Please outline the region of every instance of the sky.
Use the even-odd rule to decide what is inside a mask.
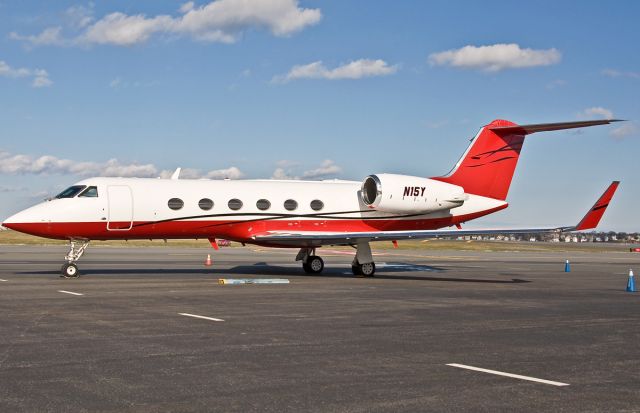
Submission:
[[[184,178],[362,179],[374,173],[397,173],[428,177],[448,173],[479,128],[497,118],[522,124],[608,118],[624,119],[628,122],[577,130],[533,134],[527,138],[508,198],[509,209],[474,222],[476,226],[574,225],[612,180],[623,181],[601,224],[601,230],[640,231],[636,210],[640,202],[638,159],[640,152],[640,56],[639,1],[577,1],[573,2],[296,0],[104,1],[99,2],[0,0],[0,220],[88,176],[166,177],[181,166]]]

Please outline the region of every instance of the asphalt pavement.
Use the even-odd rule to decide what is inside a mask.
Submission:
[[[606,252],[484,252],[393,250],[376,252],[376,278],[355,278],[349,270],[353,252],[328,248],[319,251],[327,266],[323,275],[307,276],[294,260],[296,251],[254,248],[223,248],[220,252],[198,248],[111,248],[92,245],[79,263],[81,278],[64,280],[58,276],[66,247],[0,246],[0,411],[241,412],[556,411],[640,411],[640,293],[625,292],[629,268],[640,272],[640,256],[622,248]],[[218,278],[286,278],[291,283],[276,285],[219,285]],[[207,253],[212,255],[213,266],[203,266]],[[564,273],[565,259],[571,259],[571,273]]]

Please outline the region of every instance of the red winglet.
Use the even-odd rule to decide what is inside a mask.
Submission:
[[[620,182],[618,181],[613,181],[603,194],[576,227],[576,230],[586,230],[596,228],[611,200]]]

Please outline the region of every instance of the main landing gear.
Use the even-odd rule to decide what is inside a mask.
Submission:
[[[79,271],[77,265],[74,263],[79,260],[88,246],[90,241],[88,240],[70,240],[70,249],[68,253],[65,257],[66,263],[62,265],[61,272],[61,277],[68,278],[75,278],[79,277]]]
[[[353,274],[357,276],[364,277],[374,277],[376,267],[372,257],[371,249],[369,243],[365,241],[359,241],[356,247],[357,251],[351,266]]]
[[[301,248],[301,249],[296,257],[296,261],[302,261],[303,265],[303,270],[308,274],[317,274],[322,272],[324,268],[324,263],[321,257],[315,255],[315,248]]]
[[[369,243],[366,241],[362,241],[353,246],[357,249],[357,251],[351,266],[353,274],[360,277],[373,277],[376,269],[373,259]],[[308,274],[318,274],[322,272],[324,268],[324,263],[321,257],[315,255],[315,248],[301,248],[296,257],[296,261],[302,261],[303,270]]]

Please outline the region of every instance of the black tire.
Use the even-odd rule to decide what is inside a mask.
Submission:
[[[302,266],[305,273],[309,274],[313,273],[312,272],[311,268],[310,268],[308,263],[303,263]]]
[[[376,263],[372,262],[371,263],[363,264],[359,264],[359,270],[361,274],[365,277],[374,277],[375,271],[375,264]]]
[[[64,263],[61,269],[61,275],[65,278],[75,278],[79,277],[79,273],[77,265],[73,263]]]
[[[306,264],[310,271],[310,273],[317,274],[322,272],[324,268],[324,263],[321,257],[317,256],[310,256],[307,261],[307,264]]]
[[[362,273],[360,271],[360,266],[358,265],[352,265],[351,267],[352,273],[356,276],[362,276]]]

